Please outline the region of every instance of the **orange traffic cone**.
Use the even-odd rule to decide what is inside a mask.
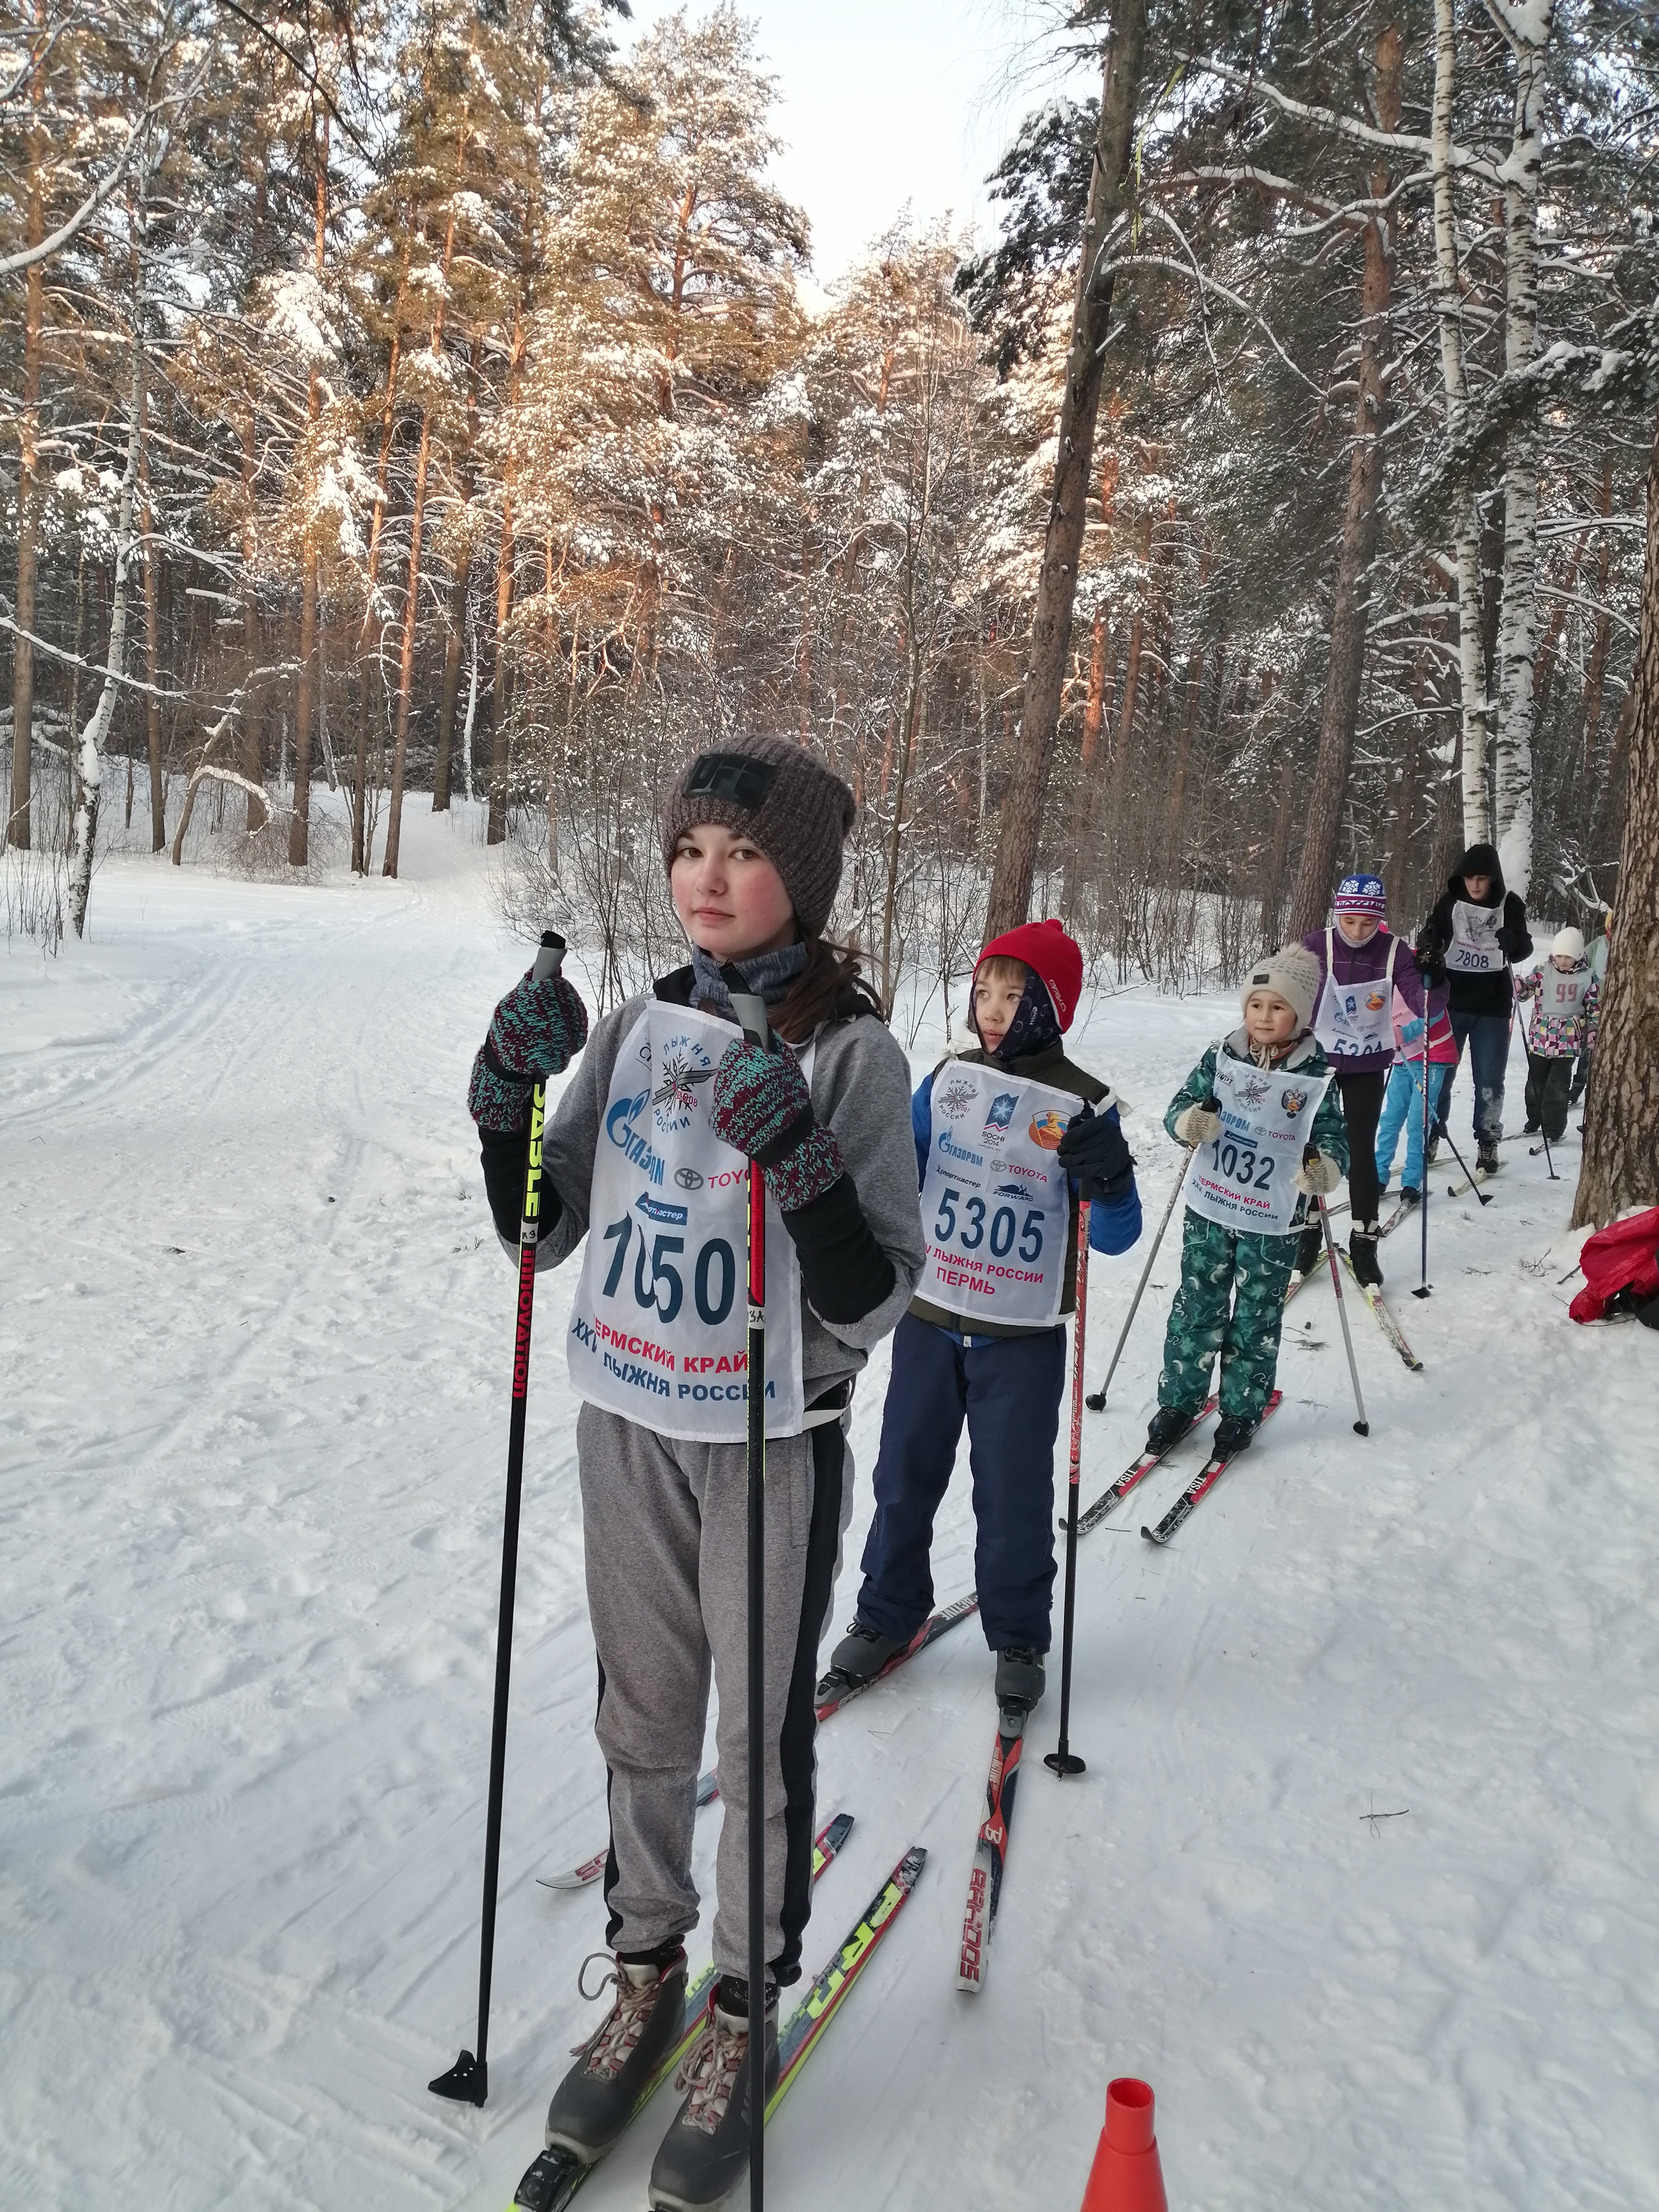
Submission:
[[[1106,2118],[1079,2212],[1169,2212],[1154,2132],[1154,2094],[1149,2084],[1123,2076],[1108,2084]]]

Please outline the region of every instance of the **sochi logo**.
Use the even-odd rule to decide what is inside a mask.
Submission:
[[[999,1146],[1003,1142],[1009,1130],[1017,1103],[1017,1093],[1000,1093],[994,1097],[983,1127],[981,1141]]]

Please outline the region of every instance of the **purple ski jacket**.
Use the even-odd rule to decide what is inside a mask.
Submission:
[[[1343,987],[1380,980],[1387,969],[1389,944],[1395,944],[1393,982],[1415,1017],[1424,1012],[1424,984],[1412,948],[1403,940],[1395,940],[1384,924],[1362,946],[1352,946],[1336,926],[1331,931],[1333,970],[1336,985]],[[1392,1030],[1386,1046],[1375,1054],[1343,1055],[1337,1066],[1341,1075],[1385,1073],[1395,1058]],[[1300,941],[1318,957],[1322,980],[1313,1010],[1316,1032],[1326,981],[1326,931],[1310,933]]]

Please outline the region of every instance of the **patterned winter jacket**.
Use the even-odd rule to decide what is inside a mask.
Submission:
[[[1294,1040],[1283,1054],[1269,1059],[1257,1054],[1249,1044],[1247,1030],[1242,1025],[1216,1044],[1211,1045],[1170,1103],[1164,1117],[1165,1130],[1174,1138],[1176,1120],[1188,1107],[1202,1103],[1212,1091],[1218,1054],[1249,1065],[1321,1076],[1329,1072],[1330,1061],[1310,1030]],[[1346,1126],[1339,1088],[1333,1083],[1328,1089],[1314,1121],[1310,1140],[1346,1174],[1351,1161]],[[1299,1197],[1291,1227],[1297,1228],[1308,1215],[1309,1200]]]
[[[1533,1016],[1527,1041],[1528,1050],[1534,1058],[1569,1059],[1594,1049],[1598,1023],[1599,985],[1588,958],[1582,958],[1568,971],[1557,971],[1547,958],[1536,970],[1516,978],[1516,994],[1518,1002],[1537,998],[1540,1003]],[[1555,974],[1589,978],[1574,1012],[1565,1013],[1551,1009],[1547,983]]]

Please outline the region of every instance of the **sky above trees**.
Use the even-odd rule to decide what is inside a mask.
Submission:
[[[840,278],[908,202],[917,229],[947,214],[985,231],[988,227],[983,184],[1022,115],[1055,82],[1044,58],[1059,12],[1041,0],[836,0],[832,7],[796,0],[745,0],[743,13],[758,25],[758,46],[780,88],[772,125],[787,145],[773,172],[780,190],[807,212],[812,225],[813,276],[821,289]],[[642,34],[671,11],[676,0],[633,0],[634,23]]]

